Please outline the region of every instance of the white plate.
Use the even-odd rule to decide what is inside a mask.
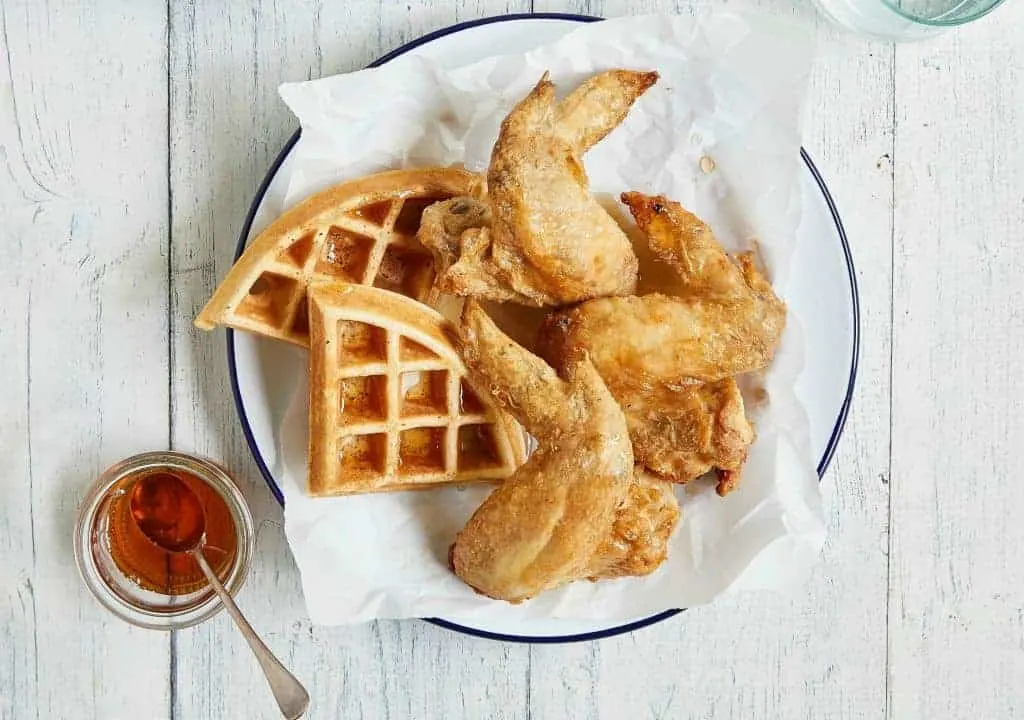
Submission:
[[[835,206],[822,178],[806,153],[801,152],[807,169],[803,182],[804,209],[794,253],[788,299],[802,319],[807,347],[804,368],[795,388],[809,415],[811,446],[819,460],[817,468],[820,476],[826,470],[844,425],[854,385],[858,356],[859,314],[856,281],[847,241]],[[281,471],[276,433],[305,360],[298,349],[247,334],[228,332],[228,362],[239,416],[248,444],[273,494],[283,500],[276,479]],[[547,14],[499,17],[465,23],[441,30],[401,47],[373,64],[379,65],[407,52],[422,55],[450,68],[467,64],[496,53],[523,52],[557,39],[581,23],[595,19],[582,16]],[[667,609],[664,613],[630,622],[568,621],[560,620],[519,622],[495,621],[470,625],[454,620],[430,619],[444,627],[495,639],[537,642],[559,642],[594,639],[636,629],[671,616],[679,610]],[[236,256],[278,210],[266,199],[283,196],[283,183],[276,182],[298,137],[297,131],[278,157],[256,194],[242,231]]]

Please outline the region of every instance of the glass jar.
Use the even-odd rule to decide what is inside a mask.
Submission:
[[[252,514],[238,487],[223,469],[208,460],[175,452],[166,451],[140,454],[119,462],[100,475],[80,505],[74,536],[76,564],[87,587],[108,610],[129,623],[152,629],[171,630],[187,627],[208,619],[222,608],[221,602],[205,580],[185,563],[194,563],[191,557],[180,553],[168,554],[150,544],[134,525],[129,506],[130,491],[138,480],[154,473],[172,473],[189,483],[204,501],[207,517],[207,532],[203,552],[229,592],[236,595],[246,578],[254,551],[255,535]],[[147,575],[147,568],[161,570],[168,580],[163,585]],[[221,539],[215,544],[210,542],[218,533]],[[163,562],[157,553],[164,553],[167,557]]]

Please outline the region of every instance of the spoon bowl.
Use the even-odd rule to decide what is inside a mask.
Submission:
[[[171,553],[189,552],[203,543],[206,524],[205,513],[198,497],[184,481],[171,473],[154,473],[138,481],[131,490],[130,507],[133,519],[140,530],[148,539],[159,547]]]

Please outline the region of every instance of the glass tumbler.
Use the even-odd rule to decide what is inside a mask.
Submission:
[[[897,41],[925,39],[945,30],[980,18],[1001,4],[1004,0],[815,0],[820,10],[836,23],[852,31],[878,39]]]

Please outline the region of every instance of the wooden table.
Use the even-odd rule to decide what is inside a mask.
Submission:
[[[170,447],[220,458],[242,475],[259,525],[257,558],[240,602],[267,640],[311,687],[314,718],[980,718],[1024,718],[1024,416],[1018,357],[1024,341],[1024,3],[1011,1],[986,19],[930,43],[895,46],[842,35],[817,17],[807,3],[733,0],[723,7],[757,5],[813,25],[822,42],[808,101],[804,142],[825,173],[847,226],[858,273],[863,324],[859,382],[848,428],[822,487],[830,520],[828,545],[814,574],[790,596],[732,597],[630,635],[593,643],[531,647],[472,639],[415,620],[326,629],[309,626],[281,526],[281,513],[251,462],[230,398],[221,334],[197,334],[190,321],[228,265],[243,216],[261,178],[295,124],[276,93],[279,83],[348,71],[427,31],[481,15],[548,10],[613,15],[634,11],[688,12],[690,2],[480,0],[179,2],[85,2],[2,0],[0,7],[0,448],[5,461],[0,500],[0,718],[274,718],[272,699],[227,616],[174,635],[134,629],[109,616],[87,593],[75,571],[69,538],[82,488],[108,464],[132,452]]]

